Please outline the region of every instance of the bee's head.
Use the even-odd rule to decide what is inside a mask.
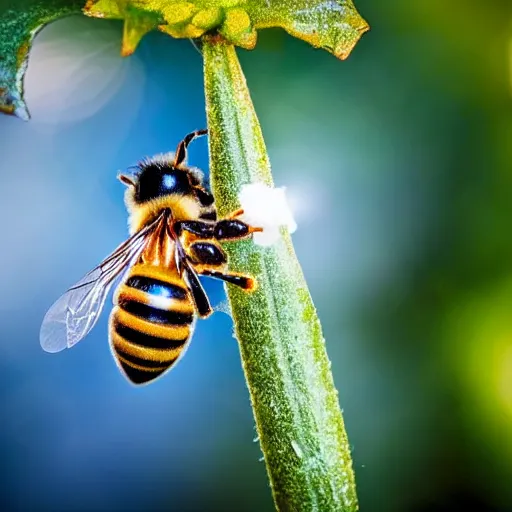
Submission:
[[[176,168],[169,164],[162,163],[153,159],[140,165],[141,170],[137,177],[134,199],[138,203],[142,203],[168,195],[188,195],[192,193],[192,186],[189,175],[186,171]]]
[[[175,153],[169,153],[155,156],[144,160],[135,167],[136,171],[132,176],[120,175],[119,179],[128,187],[125,194],[125,203],[130,216],[129,222],[131,234],[135,232],[152,220],[163,209],[171,209],[175,219],[189,219],[198,217],[203,208],[213,205],[213,197],[203,189],[203,176],[200,170],[186,165],[187,153],[187,148],[192,140],[206,134],[208,130],[197,130],[187,135],[179,144]]]
[[[188,169],[178,168],[173,165],[173,157],[169,155],[161,155],[145,160],[137,165],[138,172],[132,177],[121,175],[120,180],[132,188],[133,199],[136,204],[140,204],[169,195],[178,195],[182,196],[195,195],[194,187],[201,183],[201,177],[197,169]]]

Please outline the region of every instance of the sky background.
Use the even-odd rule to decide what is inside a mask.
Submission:
[[[466,510],[470,505],[482,512],[512,511],[512,65],[512,6],[508,0],[359,1],[356,6],[372,27],[344,63],[278,30],[261,31],[255,51],[238,51],[266,139],[276,185],[286,186],[298,227],[292,238],[321,319],[352,449],[361,510],[371,512],[418,512]],[[0,215],[3,220],[0,257],[0,469],[0,504],[5,511],[272,511],[273,506],[255,428],[230,317],[220,312],[199,324],[187,355],[173,371],[149,387],[137,389],[126,383],[109,354],[106,311],[91,334],[74,349],[53,355],[42,352],[38,339],[41,320],[54,300],[128,236],[122,186],[115,175],[145,156],[172,150],[186,133],[205,126],[201,57],[190,43],[155,33],[146,37],[133,57],[120,58],[121,23],[77,17],[55,22],[36,37],[25,82],[31,122],[0,116]],[[201,138],[190,150],[190,163],[207,171],[207,141]],[[221,283],[205,283],[214,303],[225,299]]]

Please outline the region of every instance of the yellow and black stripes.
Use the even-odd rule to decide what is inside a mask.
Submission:
[[[189,292],[177,272],[173,272],[168,268],[140,264],[133,267],[127,279],[119,287],[115,296],[115,305],[110,318],[110,337],[112,350],[126,376],[135,384],[142,384],[152,381],[171,367],[182,354],[192,334],[195,311]]]

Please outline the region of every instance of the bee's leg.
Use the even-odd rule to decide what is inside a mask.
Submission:
[[[225,219],[234,219],[244,214],[244,209],[240,208],[234,211],[230,214],[225,217]]]
[[[203,265],[211,267],[218,267],[227,263],[227,256],[223,249],[218,244],[201,240],[197,240],[190,244],[187,248],[186,252],[193,264],[202,266]]]
[[[261,227],[253,227],[242,221],[228,217],[215,223],[196,220],[198,221],[176,221],[173,226],[174,231],[179,237],[184,230],[204,239],[209,239],[214,238],[218,240],[225,240],[225,241],[242,239],[249,237],[252,233],[264,231]]]
[[[184,230],[195,235],[205,239],[210,239],[215,237],[215,224],[207,222],[201,221],[191,221],[176,221],[173,225],[173,229],[176,235],[180,236]]]
[[[242,221],[233,218],[243,214],[243,209],[233,213],[234,217],[230,216],[227,218],[219,221],[215,224],[214,237],[218,240],[227,240],[225,241],[243,239],[249,237],[252,233],[264,231],[261,227],[253,227]]]
[[[196,138],[207,134],[209,130],[205,129],[197,130],[186,135],[184,139],[178,144],[175,155],[174,166],[177,167],[185,163],[187,155],[187,149],[189,144]]]
[[[198,271],[199,274],[219,279],[231,284],[233,284],[245,290],[250,291],[254,290],[256,286],[256,282],[253,278],[249,276],[232,273],[225,271],[219,271],[206,269],[202,269]]]
[[[199,218],[202,219],[212,221],[217,221],[217,213],[215,208],[212,204],[212,206],[206,209],[205,207],[204,211],[200,214]]]
[[[201,318],[206,318],[213,312],[208,298],[198,278],[195,270],[187,263],[185,263],[186,272],[185,273],[186,282],[193,297],[198,313]]]

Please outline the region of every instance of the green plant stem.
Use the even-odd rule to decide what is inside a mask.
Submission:
[[[350,451],[319,320],[288,233],[283,230],[281,239],[272,247],[260,247],[249,241],[227,244],[231,269],[256,276],[259,287],[254,293],[247,293],[228,284],[228,295],[261,445],[277,509],[281,511],[354,511],[358,509]],[[220,215],[225,215],[240,207],[238,195],[243,184],[261,182],[273,186],[269,162],[260,127],[234,47],[217,38],[205,40],[203,47],[206,105],[210,138],[210,167],[212,187]]]

